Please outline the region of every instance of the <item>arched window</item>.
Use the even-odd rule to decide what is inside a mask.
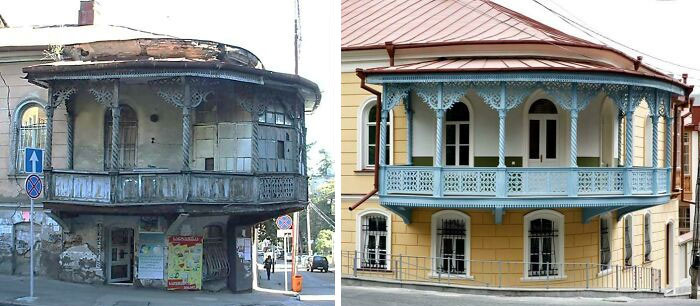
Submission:
[[[624,216],[624,238],[623,236],[624,242],[624,262],[625,266],[632,266],[633,248],[633,235],[632,231],[633,223],[632,225],[633,220],[631,215]]]
[[[360,149],[362,161],[362,168],[370,168],[374,167],[375,159],[375,151],[378,140],[376,136],[377,127],[376,126],[376,120],[377,112],[376,101],[371,101],[366,103],[361,114],[361,129],[362,133],[360,137],[362,144]],[[392,141],[391,129],[392,121],[392,113],[390,110],[387,120],[386,142],[385,151],[387,165],[392,163],[391,149]]]
[[[652,144],[653,136],[653,129],[652,131],[653,126],[652,122],[651,117],[646,117],[645,121],[644,132],[644,167],[651,167],[653,163],[653,142]]]
[[[606,214],[601,216],[599,221],[600,247],[600,271],[604,271],[610,269],[611,253],[611,235],[612,231],[611,229],[612,219],[610,214]]]
[[[19,118],[17,133],[17,153],[16,164],[18,172],[24,172],[24,152],[27,147],[44,149],[46,144],[47,131],[46,130],[47,117],[44,109],[39,103],[30,103],[21,108],[18,118]]]
[[[390,215],[377,211],[366,211],[358,215],[358,232],[359,236],[358,241],[358,253],[359,267],[364,269],[381,270],[389,269],[389,265],[391,260],[390,256],[391,236],[391,222]]]
[[[557,161],[557,155],[558,138],[557,134],[558,126],[558,112],[556,107],[551,101],[544,99],[540,99],[531,104],[528,110],[528,132],[529,136],[528,149],[528,164],[532,166],[539,166],[556,165]]]
[[[538,210],[525,215],[524,220],[525,246],[525,259],[528,262],[525,277],[533,278],[544,277],[560,277],[564,275],[563,267],[564,235],[564,217],[561,213],[551,210]]]
[[[128,105],[122,104],[120,107],[119,133],[120,139],[119,149],[120,147],[119,164],[121,169],[132,169],[136,167],[136,154],[137,132],[138,121],[135,111]],[[109,169],[111,161],[111,148],[112,136],[111,138],[112,117],[111,110],[107,109],[104,116],[104,161],[105,169]]]
[[[445,133],[445,165],[450,166],[470,166],[472,155],[471,136],[470,111],[466,104],[462,102],[458,102],[449,109],[446,114]]]
[[[644,216],[644,261],[647,262],[651,261],[651,253],[652,249],[651,242],[651,213],[647,212]]]
[[[470,276],[470,220],[469,216],[462,212],[451,210],[436,212],[431,219],[431,226],[432,256],[434,260],[432,265],[434,273],[439,274],[461,275]]]

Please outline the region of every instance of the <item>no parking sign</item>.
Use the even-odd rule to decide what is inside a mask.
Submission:
[[[32,174],[27,177],[25,181],[25,190],[28,196],[33,199],[37,199],[41,194],[43,187],[43,185],[41,179],[38,175],[34,174]]]

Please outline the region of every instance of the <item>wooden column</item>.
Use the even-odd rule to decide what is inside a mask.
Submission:
[[[113,84],[112,93],[112,98],[110,110],[112,115],[111,138],[111,147],[110,170],[113,171],[118,171],[120,167],[119,163],[120,149],[120,118],[119,95],[119,81],[115,80]]]
[[[44,152],[44,170],[52,170],[52,153],[53,131],[53,127],[54,113],[55,107],[57,103],[53,88],[49,86],[49,93],[48,91],[49,99],[48,104],[45,108],[46,118],[47,116],[46,129],[46,142]]]
[[[183,141],[182,150],[182,156],[183,160],[182,171],[190,171],[190,159],[191,141],[192,135],[191,112],[191,102],[190,87],[188,83],[184,82],[184,101],[182,109],[183,113],[182,128],[182,143]]]

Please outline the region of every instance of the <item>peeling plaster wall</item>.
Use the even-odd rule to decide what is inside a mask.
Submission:
[[[137,116],[136,167],[141,168],[154,167],[158,168],[181,169],[182,125],[182,112],[176,107],[166,103],[156,96],[153,90],[144,84],[121,84],[119,92],[120,104],[125,104],[132,108]],[[75,114],[74,168],[80,170],[103,170],[104,160],[104,127],[106,108],[95,101],[93,96],[81,90],[75,100]],[[151,115],[158,115],[157,122],[151,122]]]
[[[30,247],[29,216],[29,209],[0,209],[0,274],[6,274],[29,275]],[[35,209],[35,244],[35,273],[52,277],[57,277],[59,271],[58,258],[62,248],[63,236],[61,227],[52,219],[46,215],[39,209]]]

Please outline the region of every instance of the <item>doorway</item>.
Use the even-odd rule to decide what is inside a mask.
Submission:
[[[530,107],[528,111],[528,121],[527,125],[528,133],[528,166],[535,167],[558,166],[558,144],[559,140],[557,135],[559,128],[558,112],[556,106],[550,101],[545,99],[541,99],[534,102]]]
[[[673,253],[672,250],[673,228],[671,223],[666,223],[666,233],[665,256],[665,269],[666,285],[671,285],[671,268],[672,266],[671,261],[671,257]]]
[[[108,240],[109,244],[107,251],[107,269],[108,283],[132,283],[133,271],[134,240],[133,239],[134,233],[133,229],[125,228],[115,228],[110,231],[110,236]]]

